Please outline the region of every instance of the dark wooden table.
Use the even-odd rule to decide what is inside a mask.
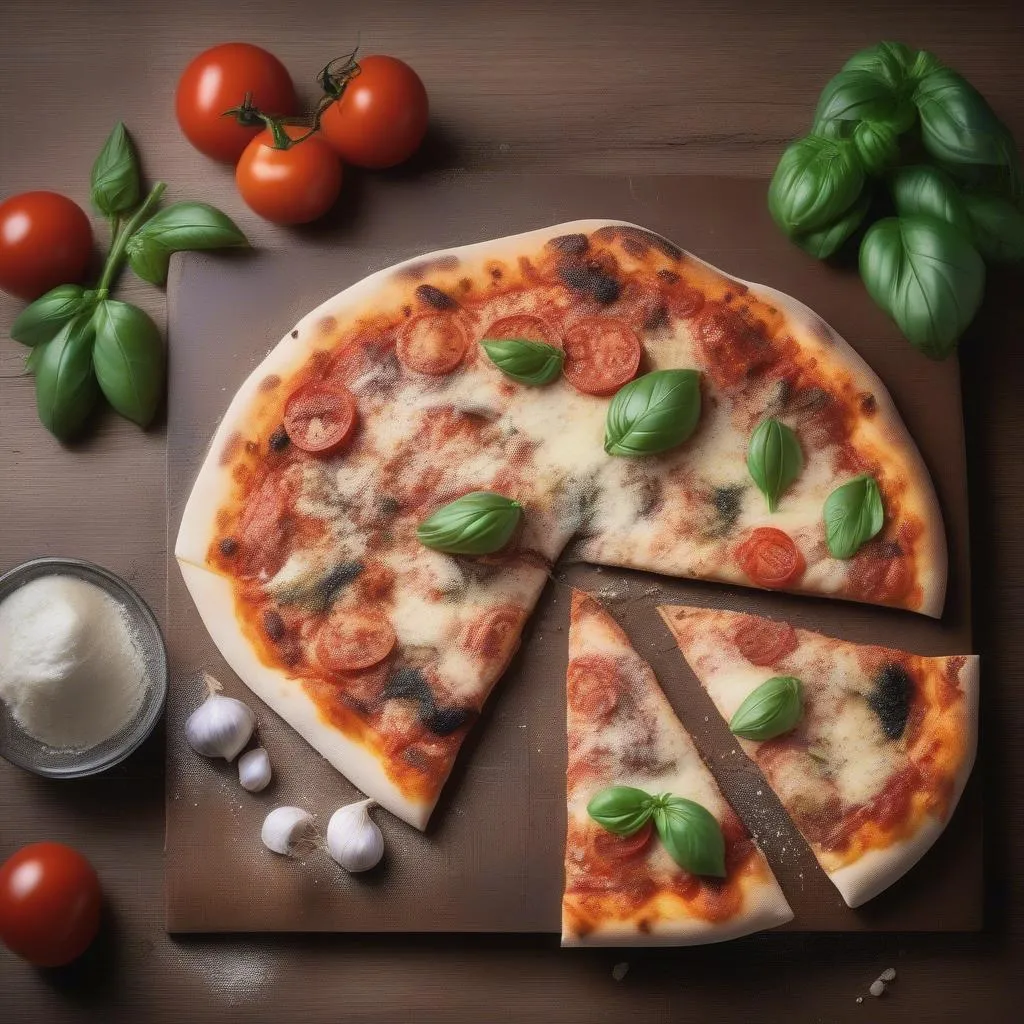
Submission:
[[[169,939],[162,926],[163,740],[158,734],[130,761],[102,778],[78,783],[48,784],[0,762],[0,858],[28,841],[56,838],[94,855],[109,901],[103,939],[76,967],[38,973],[0,950],[0,1020],[31,1022],[225,1020],[610,1021],[1010,1020],[1019,1011],[1024,943],[1020,881],[1024,873],[1024,629],[1024,397],[1024,360],[1014,347],[988,344],[992,326],[1009,315],[999,299],[1021,283],[994,273],[983,313],[965,341],[963,363],[972,510],[977,645],[983,657],[983,755],[977,769],[985,775],[989,895],[986,932],[976,935],[760,936],[739,944],[680,951],[562,953],[552,937],[292,937]],[[784,142],[806,130],[817,91],[850,52],[886,37],[933,50],[970,77],[1024,141],[1024,9],[1018,0],[894,3],[613,2],[609,0],[464,4],[403,0],[223,4],[188,0],[167,4],[7,0],[0,8],[0,196],[45,186],[86,202],[90,163],[114,121],[124,119],[139,144],[148,175],[170,181],[169,198],[206,198],[235,216],[259,246],[302,245],[302,236],[259,223],[237,199],[229,170],[210,164],[184,144],[173,119],[175,77],[191,54],[216,42],[239,37],[273,48],[307,89],[314,70],[360,38],[365,52],[394,52],[417,67],[431,91],[435,127],[420,166],[768,176]],[[110,416],[90,442],[64,450],[36,422],[31,381],[22,376],[19,346],[0,341],[0,569],[47,552],[91,558],[128,577],[161,615],[166,599],[163,427],[144,433]],[[344,245],[347,218],[360,216],[357,204],[345,205],[316,235]],[[126,280],[121,294],[161,315],[162,295]],[[866,995],[867,984],[888,965],[898,968],[898,981],[881,1001]],[[0,327],[7,328],[18,306],[1,300]],[[626,980],[612,980],[612,966],[629,962]],[[1017,323],[1001,337],[1024,339],[1024,323]]]

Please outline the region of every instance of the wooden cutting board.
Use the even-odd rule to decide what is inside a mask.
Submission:
[[[720,783],[770,859],[796,915],[789,928],[801,930],[973,930],[982,923],[982,839],[979,773],[976,769],[950,827],[910,875],[863,908],[847,909],[755,769],[747,762],[682,659],[653,606],[662,602],[704,604],[765,613],[851,640],[889,644],[928,654],[971,652],[967,495],[958,363],[933,363],[914,351],[867,296],[854,270],[819,264],[785,241],[767,217],[764,183],[721,179],[453,174],[425,180],[396,176],[358,180],[330,223],[297,233],[288,251],[175,258],[169,289],[170,392],[168,462],[168,550],[172,553],[181,513],[212,433],[234,392],[267,351],[312,307],[371,272],[419,253],[588,217],[626,219],[653,229],[731,274],[782,289],[810,305],[859,350],[887,384],[933,475],[946,522],[950,555],[950,587],[941,622],[903,612],[560,563],[525,634],[522,648],[465,745],[426,835],[378,810],[387,845],[386,862],[367,876],[347,876],[317,849],[296,863],[270,854],[259,842],[260,825],[271,807],[295,803],[313,812],[322,828],[335,808],[358,797],[352,786],[240,684],[223,662],[199,620],[172,557],[168,572],[168,640],[173,674],[168,709],[166,925],[170,931],[436,931],[551,932],[559,929],[564,833],[564,682],[569,584],[592,590],[607,604],[656,671],[676,711],[692,733]],[[183,721],[201,698],[197,672],[207,669],[257,710],[261,738],[274,764],[275,780],[262,795],[245,793],[232,766],[205,761],[183,742]]]

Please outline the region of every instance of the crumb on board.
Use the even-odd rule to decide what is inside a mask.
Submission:
[[[869,993],[876,998],[882,996],[886,989],[885,982],[880,979],[876,979],[869,987]]]
[[[628,972],[629,968],[629,962],[620,962],[615,964],[612,970],[612,976],[615,981],[622,981]]]
[[[895,968],[889,967],[883,971],[879,977],[879,980],[889,983],[895,980],[897,975]]]

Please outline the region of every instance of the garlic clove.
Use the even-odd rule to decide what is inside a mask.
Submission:
[[[384,853],[384,843],[383,836],[378,826],[370,817],[368,812],[375,802],[371,798],[342,807],[336,811],[329,820],[326,839],[328,851],[333,859],[346,870],[353,873],[370,870],[380,862]]]
[[[239,759],[238,764],[239,780],[243,788],[250,792],[260,792],[270,783],[272,775],[270,760],[267,752],[263,747],[258,747],[244,753]]]
[[[261,831],[262,842],[270,851],[287,856],[294,856],[298,848],[309,841],[314,830],[312,816],[305,810],[292,806],[283,806],[274,809],[265,818]]]
[[[221,684],[207,674],[205,678],[208,694],[205,702],[189,716],[185,728],[187,742],[198,753],[209,758],[223,758],[230,762],[247,744],[255,728],[255,716],[251,709],[241,701],[220,695]]]

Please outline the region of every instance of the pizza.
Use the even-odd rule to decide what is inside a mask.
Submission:
[[[929,477],[882,384],[851,348],[805,307],[776,291],[732,279],[643,228],[617,222],[582,221],[424,256],[373,275],[333,297],[298,323],[246,379],[218,427],[183,514],[175,550],[184,578],[212,638],[241,679],[359,788],[414,826],[424,828],[461,744],[517,647],[520,633],[560,553],[573,540],[576,556],[601,564],[893,605],[936,616],[941,611],[946,583],[945,533]],[[671,369],[690,369],[691,399],[699,400],[692,437],[663,453],[635,457],[607,454],[603,435],[619,389]],[[502,550],[463,555],[431,549],[417,537],[424,521],[460,497],[481,492],[498,496],[522,512],[521,523]],[[875,533],[855,551],[832,554],[822,508],[835,488],[871,479],[876,501]],[[751,436],[768,421],[785,425],[803,465],[770,510],[747,465]],[[525,384],[499,369],[481,342],[525,342],[548,354],[562,372],[541,387]]]
[[[721,941],[785,923],[794,916],[764,856],[723,795],[688,734],[672,710],[650,666],[637,654],[616,621],[591,597],[574,590],[571,603],[567,676],[568,814],[562,923],[562,945],[690,945]],[[692,801],[709,813],[722,838],[722,859],[715,875],[695,873],[676,863],[653,820],[630,821],[622,834],[607,829],[595,819],[594,801],[612,787]]]
[[[669,606],[658,609],[676,638],[682,654],[722,715],[731,725],[745,753],[756,763],[829,877],[850,907],[860,906],[896,881],[928,851],[951,817],[972,768],[976,752],[979,662],[976,656],[925,657],[889,648],[855,644],[793,627],[786,623],[729,611]],[[798,682],[797,719],[790,729],[762,740],[745,739],[737,718],[746,701],[748,711],[767,691],[761,688],[779,679]],[[758,704],[760,715],[776,713],[771,698]]]

